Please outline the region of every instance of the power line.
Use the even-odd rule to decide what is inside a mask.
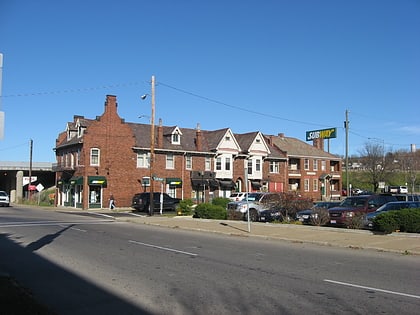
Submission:
[[[142,82],[135,82],[119,83],[99,86],[95,87],[77,88],[73,88],[61,90],[49,91],[38,92],[26,93],[11,94],[7,95],[3,95],[3,97],[24,97],[33,96],[50,95],[57,94],[72,93],[87,92],[96,90],[114,88],[119,87],[123,87],[140,85],[146,83],[150,83],[145,81],[144,81]]]
[[[251,113],[253,114],[271,118],[279,120],[289,121],[290,122],[308,125],[320,126],[323,127],[332,127],[330,126],[324,125],[310,122],[306,122],[297,120],[294,120],[269,114],[249,109],[235,105],[233,105],[204,96],[191,92],[182,89],[166,84],[162,82],[158,82],[158,85],[160,85],[188,95],[201,99],[214,103],[231,108],[245,112]]]

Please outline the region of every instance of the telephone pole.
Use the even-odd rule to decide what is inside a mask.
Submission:
[[[345,159],[345,163],[346,181],[346,188],[347,196],[350,196],[351,194],[349,190],[349,176],[348,169],[349,159],[348,155],[349,147],[349,126],[348,115],[349,111],[347,109],[346,112],[346,119],[344,123],[345,130],[346,134],[346,144]]]

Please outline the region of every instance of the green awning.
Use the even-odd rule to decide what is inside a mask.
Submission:
[[[169,186],[173,188],[176,187],[182,187],[182,180],[179,178],[166,178],[166,184],[171,185]]]
[[[83,176],[78,176],[80,177],[72,177],[69,182],[70,182],[71,185],[83,185]]]
[[[105,176],[88,176],[88,185],[100,185],[104,187],[108,186],[107,185],[107,181]]]

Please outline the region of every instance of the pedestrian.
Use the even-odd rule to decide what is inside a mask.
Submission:
[[[109,207],[112,211],[115,207],[115,200],[113,194],[111,194],[109,200]]]

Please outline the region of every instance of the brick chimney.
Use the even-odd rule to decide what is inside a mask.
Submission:
[[[324,139],[320,138],[316,138],[318,139],[314,139],[313,142],[313,146],[321,150],[324,150]]]
[[[118,105],[116,101],[116,96],[112,95],[108,95],[106,96],[105,107],[105,112],[112,112],[117,113],[117,107]]]
[[[196,147],[197,151],[202,151],[202,137],[201,128],[199,123],[197,123],[196,132]]]
[[[163,129],[162,120],[160,117],[157,130],[157,147],[159,148],[163,148]]]

